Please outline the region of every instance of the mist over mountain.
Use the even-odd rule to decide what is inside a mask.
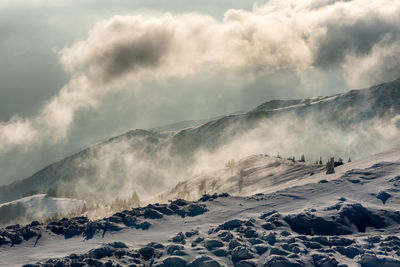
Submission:
[[[221,117],[197,126],[197,121],[184,123],[185,129],[170,131],[134,130],[88,148],[63,160],[50,165],[27,178],[11,184],[0,187],[0,201],[5,202],[32,195],[54,191],[58,197],[70,197],[94,202],[101,201],[107,203],[112,202],[117,194],[122,198],[128,198],[132,192],[137,192],[142,200],[150,198],[175,184],[205,171],[221,168],[231,159],[238,159],[254,154],[263,153],[287,157],[305,155],[311,163],[323,156],[324,162],[331,156],[357,159],[398,146],[400,103],[400,79],[368,88],[330,96],[307,99],[269,101],[245,113]]]
[[[400,0],[222,0],[218,1],[150,0],[143,1],[107,0],[0,0],[0,266],[45,267],[230,267],[400,267]]]

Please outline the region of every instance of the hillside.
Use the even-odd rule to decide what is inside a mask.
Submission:
[[[34,266],[80,265],[113,266],[124,265],[180,266],[399,266],[398,248],[400,196],[399,192],[400,150],[394,150],[337,167],[335,174],[327,175],[323,172],[304,178],[283,171],[281,174],[291,178],[258,194],[246,197],[224,195],[206,195],[196,202],[177,200],[165,205],[156,204],[117,213],[111,217],[92,222],[83,217],[59,220],[48,225],[32,224],[25,227],[16,226],[1,230],[0,265],[17,266],[30,263]],[[238,162],[238,166],[249,167],[260,161],[260,155]],[[247,190],[248,185],[244,183],[243,190]]]
[[[11,201],[31,195],[56,191],[58,196],[86,200],[95,199],[100,195],[107,201],[112,201],[111,196],[116,194],[126,197],[134,191],[139,192],[141,197],[145,199],[160,193],[178,182],[199,174],[199,153],[212,153],[233,143],[239,139],[247,136],[254,130],[258,130],[258,134],[279,144],[282,131],[290,131],[291,136],[285,136],[286,143],[282,143],[283,152],[296,153],[313,153],[309,158],[313,162],[322,154],[328,156],[336,156],[334,151],[319,150],[318,146],[311,150],[304,138],[308,138],[317,131],[318,137],[334,134],[333,138],[339,138],[343,135],[348,143],[358,142],[355,148],[348,146],[348,152],[358,156],[385,150],[397,144],[395,134],[389,135],[390,141],[381,141],[385,146],[379,143],[381,135],[386,136],[386,128],[374,130],[370,127],[376,128],[376,124],[387,122],[391,130],[396,129],[397,117],[400,113],[400,79],[391,82],[360,90],[353,90],[349,92],[332,96],[298,100],[278,100],[265,103],[246,113],[227,116],[210,121],[204,124],[175,131],[161,132],[142,130],[134,130],[91,147],[60,161],[50,165],[27,178],[8,185],[0,186],[0,203]],[[267,140],[256,140],[250,135],[249,140],[254,142],[252,151],[245,151],[234,157],[243,157],[258,153],[275,154],[280,151],[262,146]],[[237,142],[235,146],[218,159],[207,156],[215,165],[214,169],[220,168],[233,157],[230,153],[244,146]],[[303,126],[300,130],[289,124],[268,135],[272,126],[279,126],[284,119]],[[363,139],[369,139],[369,146],[375,145],[372,150],[362,143]],[[297,148],[299,142],[303,137],[303,146]],[[342,130],[331,133],[333,128]],[[361,138],[352,137],[363,133]],[[345,153],[342,157],[349,157]]]

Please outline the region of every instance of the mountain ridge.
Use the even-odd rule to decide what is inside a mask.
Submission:
[[[0,203],[10,201],[33,194],[44,193],[48,190],[58,188],[61,182],[64,186],[81,180],[82,177],[95,176],[97,171],[92,168],[98,167],[93,162],[101,155],[100,151],[111,144],[126,144],[123,148],[126,154],[133,152],[137,153],[141,158],[152,158],[159,154],[167,153],[175,155],[178,166],[184,162],[190,162],[191,156],[201,149],[211,151],[229,142],[233,138],[254,128],[262,121],[281,115],[286,115],[302,117],[315,116],[317,122],[321,123],[338,125],[342,127],[376,118],[392,118],[400,114],[400,78],[391,82],[381,84],[364,89],[350,91],[346,93],[308,99],[288,100],[272,100],[260,105],[246,113],[224,116],[197,126],[186,128],[173,132],[164,133],[151,130],[136,129],[112,138],[83,150],[64,159],[49,165],[29,177],[10,184],[0,186]],[[167,164],[164,159],[157,159],[154,164]],[[62,195],[62,197],[74,196],[72,187],[67,194]]]

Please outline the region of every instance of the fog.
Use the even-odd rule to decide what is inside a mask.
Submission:
[[[61,191],[72,186],[75,197],[99,203],[111,203],[116,197],[128,199],[134,191],[138,194],[143,204],[148,200],[152,200],[165,190],[173,188],[177,183],[190,179],[195,179],[196,176],[224,168],[227,162],[233,159],[237,161],[245,157],[256,154],[267,154],[271,156],[279,155],[284,158],[294,157],[298,160],[304,153],[307,163],[314,163],[322,157],[324,164],[330,157],[341,158],[346,162],[349,157],[353,160],[389,150],[400,146],[400,115],[387,120],[377,119],[367,120],[353,126],[339,127],[333,123],[327,122],[321,122],[321,117],[314,115],[300,117],[295,114],[288,114],[261,120],[252,127],[245,130],[241,124],[232,123],[219,135],[217,145],[211,145],[212,148],[204,148],[215,142],[215,138],[202,143],[197,149],[181,154],[177,153],[171,142],[171,136],[160,141],[146,137],[129,140],[120,139],[116,142],[110,142],[95,151],[92,156],[80,159],[75,164],[91,168],[90,176],[80,177],[76,184],[66,184],[60,187]],[[171,199],[177,195],[167,195]]]
[[[394,79],[399,76],[399,2],[392,0],[373,1],[369,0],[339,1],[309,0],[301,2],[290,0],[255,3],[252,9],[241,1],[231,9],[226,1],[214,11],[204,7],[193,10],[176,2],[168,8],[165,2],[158,11],[154,2],[144,9],[114,9],[107,11],[106,5],[78,17],[77,21],[82,22],[84,30],[68,27],[69,34],[62,36],[55,34],[57,27],[72,18],[57,17],[54,11],[37,25],[31,17],[29,21],[38,28],[52,26],[44,35],[55,36],[39,50],[52,51],[52,60],[59,59],[59,73],[48,72],[48,83],[56,88],[31,101],[32,92],[41,86],[34,81],[30,90],[29,79],[33,79],[31,75],[9,75],[8,79],[21,80],[20,99],[4,97],[25,107],[6,112],[0,124],[0,151],[1,183],[8,183],[28,176],[38,169],[92,144],[133,128],[148,128],[182,120],[213,117],[251,108],[268,100],[327,95]],[[3,24],[2,31],[10,42],[2,45],[5,56],[16,43],[29,50],[32,39],[22,41],[13,35],[19,24],[17,18],[22,17],[13,2],[5,1],[0,8],[11,11],[12,23]],[[47,5],[45,0],[24,6],[24,10],[56,10],[71,5],[55,2]],[[5,61],[14,64],[20,62],[15,56]],[[18,33],[23,37],[29,30],[24,27]],[[46,82],[45,76],[38,75],[36,79]],[[91,1],[83,10],[87,10],[95,3]],[[54,62],[44,69],[55,69]],[[39,64],[34,73],[43,67]],[[39,55],[35,61],[41,62]]]

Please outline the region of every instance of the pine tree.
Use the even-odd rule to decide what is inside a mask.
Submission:
[[[203,179],[199,185],[198,190],[199,195],[202,195],[206,193],[206,179]]]
[[[351,158],[349,156],[348,163],[352,162]]]
[[[322,165],[323,164],[322,159],[322,157],[320,157],[319,164]]]
[[[333,156],[327,163],[326,166],[326,174],[331,174],[335,173],[334,167],[336,166],[334,166],[335,164]]]
[[[305,162],[305,158],[304,154],[300,156],[302,157],[301,158],[299,162]]]
[[[244,180],[243,176],[240,176],[238,182],[239,193],[242,193],[243,186],[243,182]]]
[[[243,187],[244,178],[245,174],[243,169],[241,169],[240,172],[239,180],[238,181],[238,185],[239,193],[242,193]]]
[[[135,190],[127,202],[128,207],[129,206],[140,206],[140,199],[138,195]]]

